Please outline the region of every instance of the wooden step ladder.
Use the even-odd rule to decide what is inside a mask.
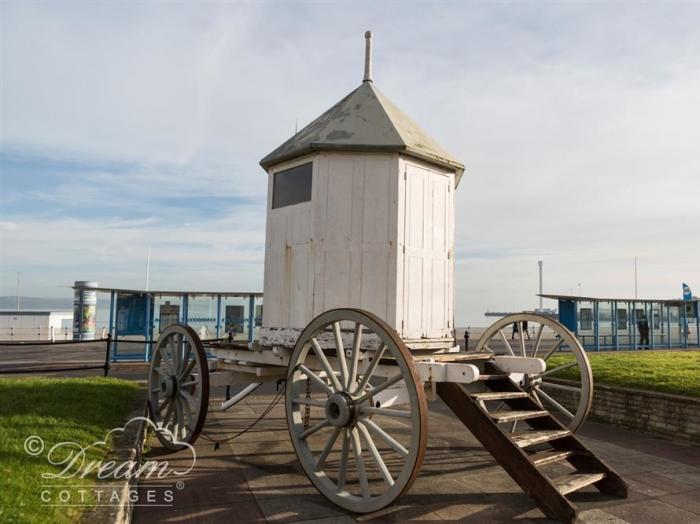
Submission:
[[[471,392],[462,385],[453,383],[437,383],[437,393],[447,405],[504,469],[537,504],[547,517],[563,522],[575,522],[577,518],[577,508],[566,496],[593,484],[600,492],[625,498],[627,494],[627,485],[612,469],[599,459],[526,392],[503,374],[495,374],[483,381],[485,392]],[[568,464],[571,470],[568,474],[550,477],[547,473],[547,466]],[[508,410],[489,410],[487,402],[491,405],[498,400],[501,407],[506,405]],[[509,431],[516,422],[528,430],[513,433]]]

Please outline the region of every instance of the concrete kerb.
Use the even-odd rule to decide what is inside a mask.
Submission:
[[[108,495],[110,502],[113,497],[118,499],[118,503],[96,506],[91,508],[82,515],[81,522],[94,522],[114,524],[130,524],[134,508],[131,494],[137,492],[138,478],[134,477],[110,481],[101,481],[96,485],[103,497]],[[122,463],[130,461],[137,464],[141,463],[147,435],[147,424],[144,419],[148,416],[147,407],[145,402],[146,394],[145,390],[141,390],[136,403],[137,407],[132,410],[127,420],[140,417],[137,423],[129,424],[125,427],[124,431],[114,437],[113,448],[106,460],[112,460]]]

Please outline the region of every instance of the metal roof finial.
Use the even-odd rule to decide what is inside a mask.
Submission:
[[[365,36],[365,62],[364,75],[363,82],[372,82],[372,31],[366,31]]]

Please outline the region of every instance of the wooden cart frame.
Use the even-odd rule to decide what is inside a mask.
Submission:
[[[576,508],[564,495],[592,484],[604,491],[626,494],[625,484],[609,467],[591,455],[573,435],[587,417],[592,398],[592,376],[588,359],[575,337],[557,321],[542,315],[520,314],[502,318],[484,332],[474,351],[411,351],[389,325],[371,313],[356,309],[333,309],[318,316],[303,331],[293,346],[264,346],[220,341],[203,343],[190,327],[174,324],[163,333],[154,352],[149,375],[149,410],[159,429],[157,436],[165,447],[174,451],[194,443],[202,430],[209,407],[209,390],[216,386],[230,386],[236,393],[214,409],[226,410],[251,394],[263,382],[285,380],[285,407],[290,438],[302,469],[320,493],[336,505],[354,513],[366,513],[386,507],[408,490],[419,473],[427,445],[428,401],[438,394],[550,517],[566,521],[575,518]],[[576,471],[562,479],[550,479],[541,470],[542,466],[567,460]],[[571,382],[558,379],[564,371],[578,379]],[[565,362],[551,367],[546,364],[554,357]]]

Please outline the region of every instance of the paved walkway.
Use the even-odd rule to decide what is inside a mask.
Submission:
[[[411,490],[394,505],[369,515],[353,516],[338,509],[316,492],[299,467],[288,436],[283,405],[279,405],[253,430],[216,450],[211,443],[201,439],[196,443],[197,465],[184,479],[184,487],[173,491],[174,505],[170,507],[135,507],[135,523],[178,522],[390,522],[444,520],[479,523],[512,522],[550,522],[439,400],[430,404],[430,429],[429,446],[421,473]],[[583,511],[582,522],[683,523],[700,523],[700,446],[658,438],[650,435],[603,424],[588,423],[580,433],[588,445],[615,468],[630,485],[630,496],[626,499],[609,498],[594,490],[577,494],[572,498]],[[272,395],[252,395],[244,403],[225,413],[210,412],[204,432],[211,435],[229,435],[247,426],[270,403]],[[186,465],[190,459],[187,453],[168,454],[154,445],[150,456],[170,460],[172,464]],[[174,484],[172,479],[164,479],[160,487]]]

